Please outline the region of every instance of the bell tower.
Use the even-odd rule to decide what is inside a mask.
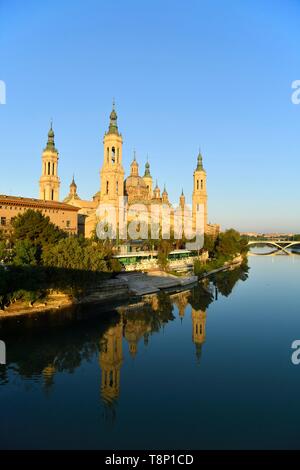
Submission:
[[[112,403],[118,398],[120,391],[120,372],[123,360],[122,349],[123,323],[122,319],[116,326],[110,327],[108,331],[105,334],[101,343],[99,362],[100,363],[102,379],[101,382],[101,391],[102,399],[107,403]]]
[[[59,201],[60,180],[58,176],[58,152],[55,147],[54,138],[54,133],[51,121],[51,126],[48,135],[48,139],[47,144],[42,154],[42,174],[39,182],[40,186],[40,199],[54,201]]]
[[[184,210],[185,204],[185,196],[183,191],[183,187],[182,190],[179,200],[179,204],[181,209]]]
[[[113,103],[113,107],[110,116],[110,122],[108,132],[105,133],[103,142],[104,148],[104,158],[102,168],[100,172],[101,187],[100,192],[100,202],[103,203],[112,204],[116,207],[118,206],[119,198],[120,196],[124,196],[124,170],[122,164],[122,146],[123,142],[122,137],[118,130],[117,121],[117,115],[114,102]]]
[[[198,360],[200,360],[202,345],[205,341],[206,336],[205,331],[206,319],[206,315],[205,311],[199,310],[192,308],[192,340],[195,345],[196,349],[196,356]]]
[[[201,211],[201,205],[205,206],[204,207],[204,230],[206,233],[207,225],[207,202],[206,179],[206,173],[203,167],[202,156],[199,150],[197,161],[197,166],[194,172],[193,177],[193,188],[192,203],[192,207],[193,227],[195,228],[197,212]]]
[[[143,178],[146,184],[148,189],[149,197],[151,199],[153,195],[152,182],[152,177],[150,171],[150,165],[147,157],[147,161],[145,165],[145,172]]]

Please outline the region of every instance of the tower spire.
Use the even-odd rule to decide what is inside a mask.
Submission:
[[[118,130],[117,119],[117,114],[115,110],[115,100],[113,97],[112,110],[110,114],[110,121],[108,134],[119,134]]]
[[[151,177],[150,170],[150,165],[148,161],[148,154],[147,156],[147,160],[145,166],[145,170],[144,177]]]
[[[44,200],[59,201],[59,196],[60,180],[58,176],[58,152],[55,147],[53,125],[53,121],[51,118],[50,124],[50,128],[48,132],[48,137],[46,146],[43,151],[42,158],[42,172],[40,180],[40,199]]]
[[[55,136],[53,129],[53,121],[51,118],[50,124],[50,128],[48,134],[48,138],[46,148],[48,149],[55,150],[54,136]]]
[[[204,170],[203,165],[203,160],[202,155],[200,150],[200,146],[199,149],[197,160],[197,166],[196,170],[198,171],[202,171]]]

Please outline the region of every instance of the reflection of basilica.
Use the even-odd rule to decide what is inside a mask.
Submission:
[[[117,400],[120,390],[120,372],[123,360],[122,345],[122,341],[123,337],[127,340],[131,357],[135,359],[138,349],[138,343],[143,337],[146,346],[151,332],[159,330],[163,323],[157,328],[157,316],[159,313],[159,300],[157,296],[153,296],[149,301],[150,312],[146,307],[138,311],[134,311],[126,312],[126,309],[122,309],[121,318],[120,322],[116,325],[109,328],[102,338],[101,343],[99,361],[102,375],[101,384],[101,395],[104,403],[112,405]],[[202,346],[205,341],[206,314],[205,310],[193,308],[191,305],[192,333],[192,340],[196,347],[196,357],[199,362],[200,359]],[[189,304],[190,292],[188,291],[170,295],[171,302],[177,306],[180,319],[184,317],[186,308]]]
[[[202,345],[205,341],[205,333],[206,315],[205,311],[200,310],[196,310],[192,308],[192,339],[196,347],[196,356],[199,362],[201,355]]]
[[[177,306],[178,310],[179,316],[181,320],[182,321],[185,314],[185,310],[188,304],[189,297],[190,293],[189,291],[184,291],[186,292],[182,292],[175,294],[171,295],[171,298],[175,305]]]
[[[122,319],[116,326],[110,327],[101,340],[99,361],[102,372],[101,392],[103,400],[107,403],[111,403],[119,396],[120,382],[120,371],[123,360],[122,347],[123,325]]]
[[[141,318],[137,320],[130,320],[132,319],[127,320],[126,324],[124,328],[124,335],[129,345],[129,352],[133,358],[137,355],[137,346],[140,339],[144,336],[144,341],[147,345],[149,334],[151,331],[151,326]]]
[[[205,341],[205,337],[206,315],[205,310],[197,309],[192,307],[192,340],[196,347],[196,356],[198,360],[200,360],[201,354],[202,345]],[[179,316],[181,320],[181,322],[184,317],[186,308],[189,303],[190,291],[184,292],[171,296],[172,300],[178,309]]]

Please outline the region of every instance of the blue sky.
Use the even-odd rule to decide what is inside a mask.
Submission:
[[[291,104],[291,82],[300,78],[300,0],[200,0],[196,1],[156,0],[147,1],[55,0],[41,2],[37,0],[0,0],[0,80],[5,81],[7,89],[6,105],[0,105],[0,154],[1,170],[0,193],[38,197],[38,181],[41,169],[41,152],[45,145],[50,119],[53,118],[56,142],[60,155],[61,198],[67,195],[73,171],[81,198],[89,198],[100,188],[99,171],[103,160],[102,139],[107,126],[113,96],[115,97],[119,126],[124,138],[123,161],[127,175],[134,147],[142,173],[148,153],[153,179],[157,177],[160,186],[166,183],[170,199],[176,202],[183,186],[187,199],[191,198],[193,173],[200,144],[208,180],[209,221],[221,224],[222,228],[234,227],[241,230],[279,230],[299,232],[300,166],[299,157],[300,105]]]

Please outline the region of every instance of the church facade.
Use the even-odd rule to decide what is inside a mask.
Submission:
[[[74,176],[70,186],[69,193],[63,202],[78,209],[78,231],[88,238],[94,233],[97,222],[99,218],[96,212],[99,205],[104,204],[113,207],[116,212],[117,220],[119,220],[119,204],[120,198],[125,198],[127,208],[133,205],[143,205],[145,213],[150,217],[150,208],[154,206],[170,208],[171,218],[174,210],[169,200],[166,186],[161,193],[157,183],[154,185],[149,162],[147,161],[143,175],[140,175],[139,168],[135,153],[130,168],[130,173],[126,178],[123,163],[123,139],[118,127],[116,110],[114,104],[110,116],[108,131],[104,134],[103,143],[103,160],[100,172],[100,188],[94,195],[91,200],[83,200],[78,194]],[[55,201],[59,201],[60,181],[58,175],[58,152],[55,147],[54,140],[54,133],[51,124],[47,145],[42,155],[42,174],[40,180],[40,199]],[[203,166],[201,153],[199,152],[196,167],[193,174],[192,219],[196,221],[197,211],[202,210],[204,218],[204,229],[206,233],[216,234],[219,229],[217,225],[207,224],[207,202],[206,173]],[[183,190],[179,198],[178,207],[183,209],[186,203]]]
[[[115,209],[119,221],[119,206],[120,198],[126,201],[125,209],[127,222],[131,222],[133,218],[130,208],[137,205],[143,206],[144,216],[151,224],[152,209],[157,208],[161,215],[165,207],[170,211],[170,225],[174,227],[174,215],[179,208],[183,213],[186,206],[185,197],[182,190],[176,207],[171,205],[166,188],[161,191],[157,183],[154,185],[149,162],[146,162],[144,172],[141,176],[135,153],[130,167],[130,173],[126,178],[123,163],[123,140],[117,124],[117,114],[113,104],[108,130],[104,135],[103,144],[103,159],[100,174],[100,188],[90,200],[83,200],[78,194],[76,184],[73,177],[67,197],[60,201],[60,181],[58,169],[59,153],[55,145],[52,124],[48,133],[47,143],[42,153],[42,161],[41,176],[39,182],[39,199],[7,195],[0,195],[0,232],[8,234],[11,230],[13,221],[17,215],[29,209],[40,211],[56,225],[71,234],[81,234],[88,238],[92,236],[99,221],[97,209],[106,204]],[[197,160],[197,165],[193,173],[193,186],[191,215],[193,226],[201,209],[204,222],[204,232],[216,236],[219,232],[219,226],[207,223],[207,201],[206,172],[203,166],[202,157],[200,151]],[[160,217],[159,223],[163,222]]]

